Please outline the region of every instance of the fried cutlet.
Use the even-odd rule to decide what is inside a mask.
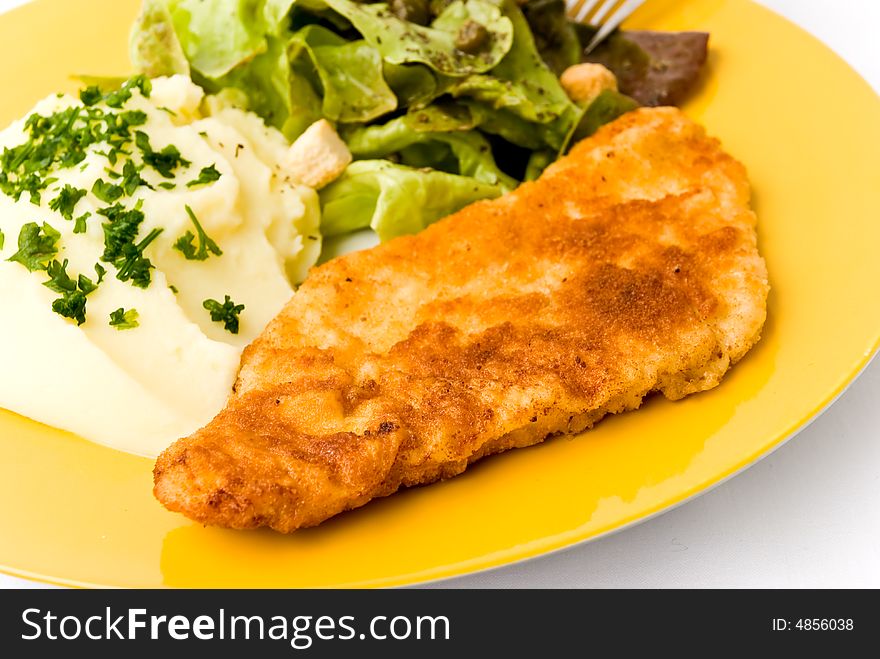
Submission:
[[[758,249],[745,169],[698,126],[673,107],[632,111],[580,143],[538,179],[499,199],[473,204],[419,233],[338,258],[314,270],[284,309],[243,354],[240,373],[227,406],[209,425],[168,448],[155,466],[155,494],[166,507],[203,523],[239,528],[267,526],[285,533],[314,524],[402,488],[453,477],[484,456],[588,428],[605,415],[637,408],[648,393],[658,391],[672,400],[713,387],[758,339],[766,316],[767,273]]]

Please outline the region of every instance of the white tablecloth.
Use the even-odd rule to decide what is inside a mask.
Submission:
[[[857,587],[880,587],[880,362],[878,358],[827,412],[778,451],[728,482],[681,507],[625,531],[548,556],[499,569],[432,584],[450,587]],[[880,0],[759,0],[821,38],[853,66],[880,92]],[[43,585],[0,575],[0,587]],[[25,3],[21,0],[0,0],[0,11]]]

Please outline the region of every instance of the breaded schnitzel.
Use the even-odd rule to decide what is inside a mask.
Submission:
[[[606,414],[637,408],[646,394],[658,390],[671,400],[716,386],[725,372],[757,341],[766,316],[767,274],[757,246],[745,169],[676,108],[661,108],[632,111],[579,144],[538,179],[499,199],[474,204],[416,234],[336,259],[314,270],[281,313],[245,351],[237,383],[225,409],[207,426],[162,453],[155,468],[155,494],[165,506],[200,522],[238,528],[268,526],[284,533],[308,526],[401,488],[453,477],[482,456],[537,443],[554,434],[582,432]]]

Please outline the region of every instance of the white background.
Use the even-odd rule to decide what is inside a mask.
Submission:
[[[827,412],[783,447],[739,476],[681,507],[625,531],[551,555],[499,569],[440,582],[431,586],[524,588],[539,587],[636,587],[659,588],[690,587],[880,587],[880,358],[876,360]],[[759,0],[822,39],[855,68],[880,92],[880,41],[876,33],[880,20],[880,0]],[[0,587],[39,587],[39,584],[0,575]],[[0,0],[0,11],[25,3],[21,0]],[[866,303],[880,303],[880,295]]]

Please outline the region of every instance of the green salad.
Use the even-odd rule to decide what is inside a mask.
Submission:
[[[418,229],[476,200],[496,197],[539,175],[544,167],[565,152],[571,143],[638,104],[614,90],[603,94],[591,107],[581,107],[570,99],[557,78],[566,68],[582,60],[582,46],[574,26],[566,20],[563,0],[416,0],[364,1],[342,0],[146,0],[131,39],[132,59],[138,69],[151,77],[185,73],[206,90],[255,112],[293,141],[319,118],[331,122],[355,159],[342,176],[321,191],[323,235],[331,238],[370,226],[383,240]]]

